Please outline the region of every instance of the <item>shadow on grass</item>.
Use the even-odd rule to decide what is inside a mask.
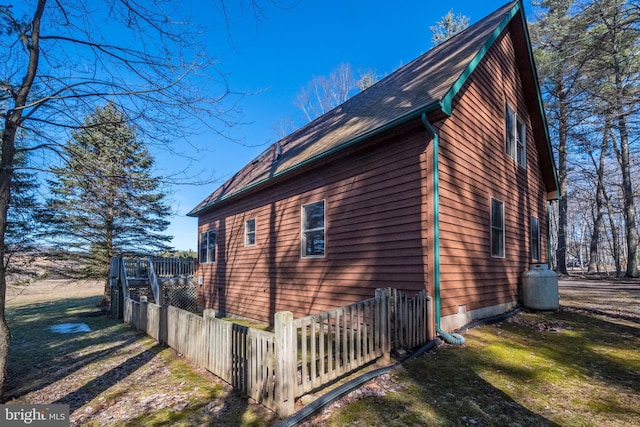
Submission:
[[[29,392],[43,388],[64,378],[86,365],[106,357],[140,339],[134,331],[108,316],[99,314],[96,304],[100,301],[100,297],[87,297],[7,307],[6,315],[12,338],[8,362],[8,380],[5,386],[5,400],[15,399]],[[51,332],[50,327],[62,323],[86,323],[92,331],[63,334]]]
[[[88,382],[74,391],[59,399],[51,403],[58,404],[70,404],[70,412],[73,412],[105,391],[130,375],[145,365],[156,356],[161,349],[161,345],[157,345],[152,348],[143,351],[133,356],[106,372]]]
[[[562,322],[569,328],[561,333],[553,333],[535,332],[540,342],[540,353],[565,369],[573,371],[582,376],[591,377],[612,387],[624,386],[640,394],[640,357],[638,353],[640,346],[640,324],[629,325],[619,323],[614,320],[627,320],[622,317],[607,315],[611,319],[596,317],[571,310],[564,310],[552,315],[546,315],[545,318]]]
[[[514,318],[496,325],[487,325],[468,331],[466,344],[462,347],[444,345],[429,354],[404,364],[397,377],[404,390],[379,397],[369,397],[353,402],[335,411],[328,425],[348,425],[354,422],[371,425],[409,426],[476,425],[490,426],[521,425],[549,426],[562,425],[636,425],[640,412],[640,327],[617,319],[605,319],[581,313],[561,311],[552,314],[536,313],[521,313]]]
[[[559,425],[544,416],[529,409],[479,375],[476,368],[459,353],[461,349],[448,346],[427,356],[406,364],[406,370],[400,377],[408,387],[404,393],[393,394],[391,400],[395,407],[404,411],[402,422],[408,425],[468,425],[499,426],[516,425],[555,426]],[[510,374],[525,381],[528,375],[523,370],[514,369]],[[382,406],[379,415],[388,417],[389,411]]]

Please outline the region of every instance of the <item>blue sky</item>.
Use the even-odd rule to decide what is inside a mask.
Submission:
[[[220,65],[232,90],[251,94],[242,98],[239,104],[244,124],[232,128],[229,133],[243,143],[232,142],[211,132],[193,137],[193,145],[207,148],[196,155],[200,159],[189,167],[194,173],[204,171],[202,178],[214,177],[219,181],[202,186],[182,185],[172,187],[172,199],[176,214],[167,233],[174,235],[173,246],[183,250],[197,248],[197,219],[185,217],[187,213],[225,180],[277,139],[274,127],[283,119],[290,118],[298,125],[304,124],[302,113],[293,104],[296,94],[315,76],[327,75],[341,63],[349,63],[354,71],[373,69],[380,76],[387,75],[431,48],[431,26],[450,10],[469,16],[472,24],[505,4],[507,0],[459,1],[446,2],[414,1],[286,0],[275,0],[284,7],[275,7],[272,1],[264,1],[265,17],[259,21],[247,12],[231,11],[230,40],[220,13],[211,1],[201,0],[198,16],[209,19],[216,29],[207,35],[208,48],[220,59]],[[184,161],[158,153],[157,159],[160,172],[171,172],[179,169]],[[524,1],[528,19],[533,18],[530,1]]]

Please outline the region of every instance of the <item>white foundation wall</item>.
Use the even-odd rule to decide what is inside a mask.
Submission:
[[[474,321],[486,318],[505,313],[516,307],[517,301],[497,305],[469,311],[460,312],[456,314],[441,317],[440,322],[440,328],[447,332],[452,332]]]

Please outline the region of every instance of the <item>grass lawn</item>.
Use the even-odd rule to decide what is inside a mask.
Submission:
[[[100,300],[100,296],[16,304],[9,305],[6,315],[13,337],[9,358],[8,381],[5,387],[6,403],[70,404],[72,426],[192,426],[196,425],[267,426],[275,419],[275,414],[233,392],[230,386],[204,370],[198,369],[172,350],[161,345],[124,324],[100,313],[96,305]],[[87,325],[91,331],[62,334],[52,332],[49,327],[67,323],[78,323]]]
[[[640,426],[640,324],[608,317],[597,317],[576,311],[563,311],[550,314],[522,312],[509,320],[493,325],[480,326],[465,333],[466,343],[463,347],[441,345],[432,352],[405,364],[402,368],[392,371],[392,376],[402,389],[385,395],[345,400],[327,411],[331,415],[322,417],[322,425],[337,426],[463,426],[468,425],[491,426]]]

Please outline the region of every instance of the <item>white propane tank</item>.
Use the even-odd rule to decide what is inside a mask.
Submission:
[[[547,264],[532,264],[530,270],[523,272],[523,303],[526,308],[537,310],[557,310],[559,307],[558,278],[556,273],[548,268]]]

